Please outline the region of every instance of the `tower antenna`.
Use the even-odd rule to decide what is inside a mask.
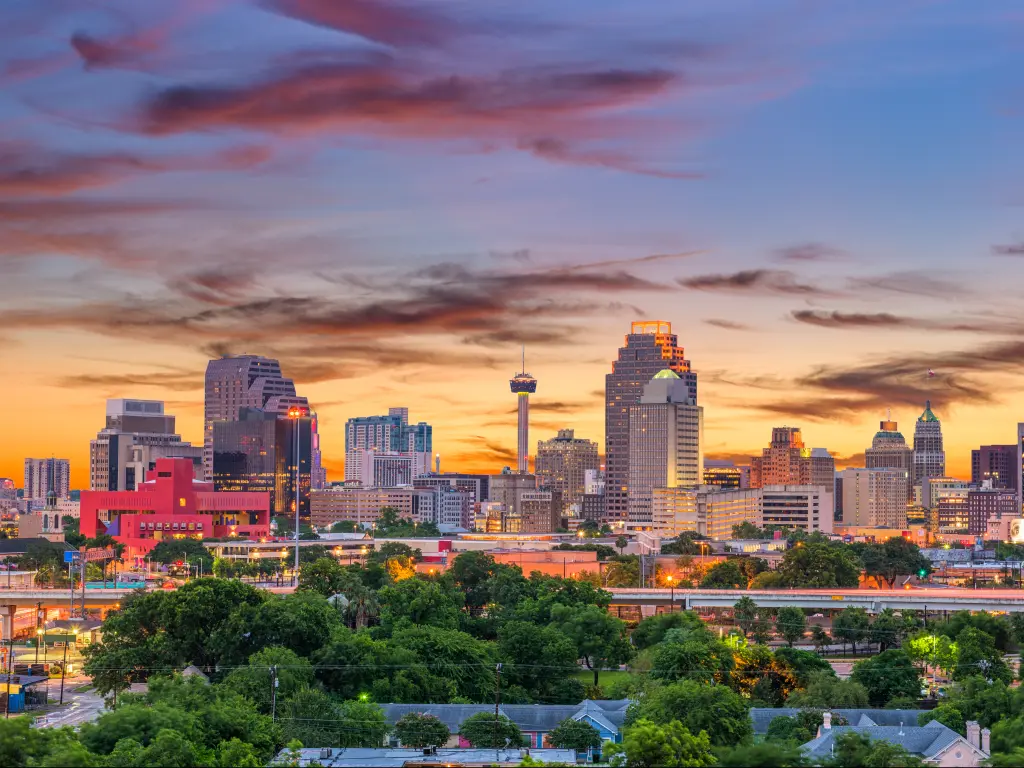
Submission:
[[[525,344],[523,344],[522,347],[522,366],[521,370],[524,374],[525,372]]]

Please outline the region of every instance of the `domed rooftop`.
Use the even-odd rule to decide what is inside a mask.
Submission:
[[[652,378],[657,379],[679,379],[680,377],[675,372],[670,369],[663,369]]]

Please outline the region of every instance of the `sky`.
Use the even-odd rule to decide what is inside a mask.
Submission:
[[[767,445],[772,426],[800,426],[808,445],[832,450],[839,465],[857,465],[888,408],[909,440],[927,398],[943,423],[949,472],[969,477],[971,447],[1012,442],[1024,413],[1024,320],[1019,289],[1024,273],[1024,12],[1018,2],[986,1],[640,0],[489,0],[4,0],[0,7],[0,473],[21,480],[24,457],[67,457],[76,487],[88,487],[88,442],[103,425],[106,397],[164,399],[184,438],[202,442],[203,371],[211,356],[246,353],[274,356],[318,412],[328,476],[340,480],[346,419],[408,405],[412,419],[431,422],[443,470],[498,471],[515,460],[515,398],[507,387],[526,344],[526,368],[540,381],[532,406],[531,439],[547,439],[562,427],[603,443],[603,380],[633,319],[669,320],[697,373],[708,457],[747,457]]]

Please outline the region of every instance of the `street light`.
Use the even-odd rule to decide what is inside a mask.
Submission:
[[[293,584],[298,577],[299,567],[299,555],[300,497],[300,453],[299,449],[300,441],[300,419],[304,412],[299,406],[293,406],[288,409],[287,415],[290,419],[294,419],[295,463],[295,558],[293,578]]]
[[[36,646],[35,663],[38,664],[39,662],[39,645],[42,639],[44,632],[42,628],[37,627],[36,632],[37,637],[36,640]],[[44,655],[44,662],[45,660],[45,653]]]
[[[68,640],[67,633],[65,633],[63,659],[61,670],[60,704],[63,705],[64,686],[67,668],[67,660]],[[78,628],[75,627],[71,629],[77,645]]]
[[[666,576],[666,580],[670,586],[670,613],[674,612],[674,579],[671,574]]]

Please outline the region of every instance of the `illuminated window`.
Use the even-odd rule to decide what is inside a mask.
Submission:
[[[179,498],[179,506],[181,507],[185,507],[186,505],[186,499],[182,497],[183,498]]]

